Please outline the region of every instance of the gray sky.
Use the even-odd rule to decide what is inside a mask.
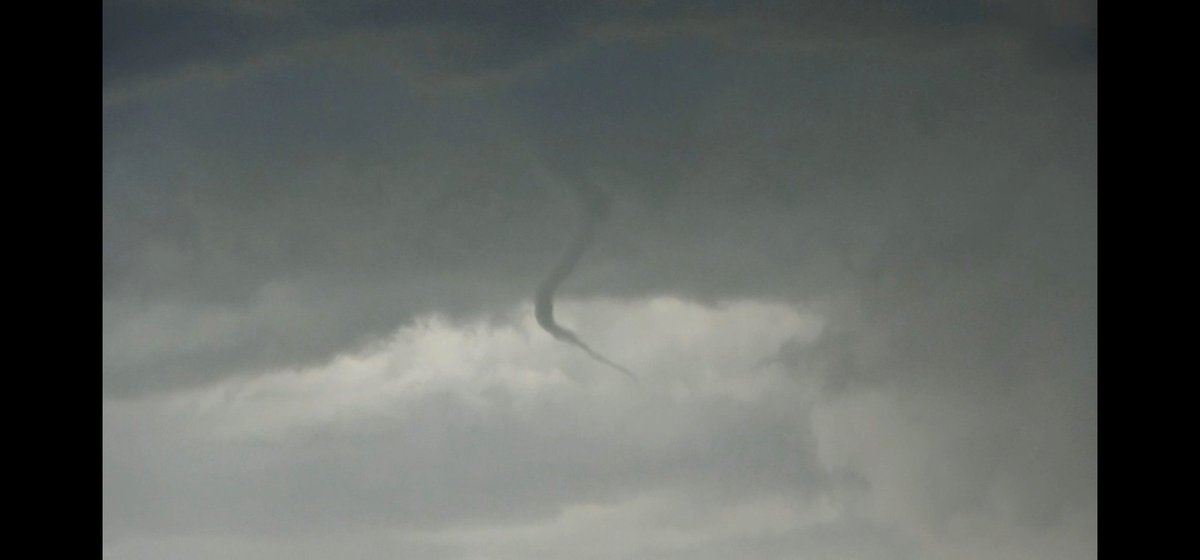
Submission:
[[[104,14],[104,555],[114,559],[428,558],[433,559],[1083,559],[1096,557],[1096,36],[1094,2],[916,0],[693,2],[443,1],[111,0]],[[554,295],[555,320],[608,358],[637,373],[637,383],[540,328],[533,296],[568,253],[583,248]]]

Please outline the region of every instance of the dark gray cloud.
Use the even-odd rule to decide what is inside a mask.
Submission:
[[[389,37],[382,49],[405,61],[405,70],[434,80],[507,71],[601,36],[623,36],[647,38],[687,37],[747,48],[792,49],[818,43],[893,49],[936,46],[994,34],[1022,44],[1039,60],[1058,65],[1090,64],[1095,58],[1095,17],[1093,4],[1085,0],[1047,4],[1038,0],[987,2],[948,0],[876,0],[850,3],[821,0],[790,2],[776,0],[692,2],[630,0],[593,5],[565,0],[420,1],[378,2],[367,0],[331,4],[308,1],[248,2],[233,0],[197,0],[181,2],[146,0],[108,0],[104,7],[104,77],[109,92],[125,90],[138,81],[172,79],[200,67],[236,67],[265,54],[323,42]]]
[[[105,549],[115,557],[165,557],[202,549],[223,557],[361,556],[577,558],[581,549],[601,557],[1094,558],[1096,481],[1096,133],[1095,15],[1092,3],[994,2],[547,2],[278,2],[121,0],[105,4],[104,253]],[[532,300],[579,226],[575,189],[565,177],[586,177],[612,204],[571,274],[553,292],[560,322],[641,376],[641,390],[538,337]],[[809,331],[795,310],[816,316]]]
[[[670,292],[705,299],[752,296],[794,299],[832,290],[858,289],[870,301],[914,301],[889,297],[896,275],[971,274],[990,267],[1040,290],[1057,282],[1074,297],[1086,297],[1088,252],[1077,251],[1094,229],[1090,183],[1094,168],[1091,78],[1030,73],[999,53],[983,52],[968,60],[895,61],[871,56],[783,59],[688,50],[685,44],[674,49],[612,46],[544,71],[527,83],[483,96],[431,98],[406,90],[402,76],[328,68],[268,72],[237,88],[184,96],[155,108],[113,112],[106,148],[106,291],[113,321],[131,312],[161,323],[151,330],[203,329],[204,314],[191,306],[214,304],[236,334],[220,350],[195,347],[195,359],[224,361],[201,367],[203,377],[249,365],[300,364],[349,348],[354,341],[384,333],[422,310],[473,311],[526,298],[555,261],[575,217],[570,187],[548,185],[532,176],[530,150],[566,169],[586,169],[615,197],[613,221],[600,235],[588,268],[563,289],[628,296]],[[157,361],[114,360],[108,368],[114,384],[130,371],[175,367]],[[979,297],[1033,301],[1015,285],[979,286]],[[127,344],[144,353],[157,343],[152,338]],[[166,356],[179,367],[193,358]]]

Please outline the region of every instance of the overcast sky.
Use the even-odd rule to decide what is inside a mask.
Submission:
[[[1096,102],[1095,2],[1071,0],[525,1],[112,0],[104,2],[103,557],[114,559],[977,559],[1066,560],[1096,558]],[[539,289],[552,301],[554,323],[636,377],[627,376],[552,332],[534,311]]]

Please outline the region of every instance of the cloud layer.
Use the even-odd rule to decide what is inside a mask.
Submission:
[[[1089,3],[991,2],[618,2],[591,9],[574,2],[350,3],[114,0],[105,4],[104,243],[105,555],[114,558],[414,557],[419,558],[1094,558],[1096,479],[1096,95],[1094,6]],[[606,220],[554,294],[556,319],[640,375],[640,388],[544,333],[535,322],[534,295],[580,225],[572,177],[584,176],[612,200]]]

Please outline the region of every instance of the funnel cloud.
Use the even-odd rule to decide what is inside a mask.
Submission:
[[[593,242],[598,227],[607,217],[610,207],[610,203],[606,195],[595,186],[585,181],[574,181],[575,190],[582,207],[582,215],[579,227],[563,255],[547,277],[538,287],[535,297],[535,317],[540,327],[557,339],[577,346],[594,359],[623,373],[636,382],[637,376],[632,371],[599,353],[582,340],[572,331],[558,324],[553,315],[554,295],[558,288],[574,270],[582,256]]]

